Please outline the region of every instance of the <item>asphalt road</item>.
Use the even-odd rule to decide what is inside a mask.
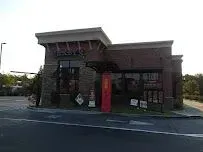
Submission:
[[[27,108],[28,102],[22,97],[0,97],[0,152],[15,151],[23,152],[32,151],[46,152],[59,151],[85,151],[90,152],[95,151],[99,152],[122,151],[128,152],[129,151],[157,151],[170,151],[198,152],[203,151],[203,119],[173,119],[137,117],[128,117],[113,115],[95,114],[71,111],[67,112],[63,112],[43,109],[41,110],[33,110]]]

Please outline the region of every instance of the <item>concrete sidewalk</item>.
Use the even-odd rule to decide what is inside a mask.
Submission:
[[[185,116],[198,116],[203,117],[203,103],[197,102],[198,101],[189,100],[185,100],[183,101],[184,105],[184,109],[183,110],[173,111],[176,115],[177,114]]]
[[[179,110],[173,111],[169,114],[148,114],[138,114],[120,113],[115,113],[111,112],[107,113],[98,111],[78,110],[74,109],[69,109],[51,108],[36,108],[33,103],[33,105],[29,103],[28,109],[36,111],[38,112],[53,113],[64,113],[81,114],[85,114],[90,115],[88,114],[95,115],[102,114],[106,115],[110,115],[130,117],[145,117],[162,118],[179,118],[196,117],[202,117],[203,119],[203,108],[200,107],[203,107],[203,103],[195,102],[197,101],[184,100],[184,108],[183,110]]]
[[[203,103],[192,100],[184,100],[184,104],[188,106],[190,106],[194,108],[199,110],[199,111],[203,112]]]
[[[161,119],[180,118],[180,119],[184,118],[188,118],[195,117],[199,118],[201,116],[195,115],[183,115],[181,112],[180,114],[175,112],[171,112],[171,114],[137,114],[119,113],[115,113],[111,112],[107,113],[105,112],[95,111],[77,110],[69,109],[51,108],[39,108],[28,106],[27,108],[36,112],[49,113],[54,113],[52,114],[61,113],[68,114],[91,115],[104,115],[108,116],[123,117],[134,118],[138,117],[143,118],[150,118]]]

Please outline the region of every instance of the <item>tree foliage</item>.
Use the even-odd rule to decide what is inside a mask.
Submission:
[[[38,74],[36,74],[32,80],[32,84],[30,86],[32,89],[32,93],[37,94],[39,92],[41,92],[42,84],[42,76],[43,70],[42,65],[39,70]]]
[[[8,74],[4,74],[0,76],[0,84],[5,86],[8,87],[9,87],[15,84],[16,81],[17,83],[17,80],[15,76]]]
[[[184,96],[187,96],[188,98],[191,97],[195,99],[201,99],[203,95],[203,74],[199,74],[193,75],[185,74],[187,75],[183,76],[183,92]]]
[[[31,93],[37,94],[37,92],[41,91],[41,86],[42,82],[41,73],[43,72],[43,68],[41,66],[40,69],[38,73],[34,77],[30,78],[25,74],[20,76],[18,75],[4,74],[0,75],[0,95],[4,94],[5,95],[9,95],[10,90],[12,90],[12,87],[17,86],[17,85],[22,86],[23,92],[24,95],[33,94]],[[6,93],[5,91],[6,89]]]
[[[198,82],[194,79],[187,81],[184,83],[183,89],[183,93],[185,94],[192,95],[199,95],[199,87]]]
[[[198,79],[197,80],[199,87],[199,92],[200,96],[203,96],[203,74],[198,74],[194,76]]]

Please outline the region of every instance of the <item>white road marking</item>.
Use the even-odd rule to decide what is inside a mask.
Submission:
[[[55,111],[47,110],[35,109],[37,110],[33,109],[28,109],[29,111],[43,113],[48,113],[55,114],[56,112]]]
[[[0,110],[0,112],[10,110],[8,109],[2,109],[4,110]]]
[[[154,125],[152,123],[144,122],[131,120],[129,122],[130,125]],[[129,121],[116,120],[112,119],[108,119],[105,121],[110,122],[122,123],[126,123]]]
[[[129,128],[117,127],[104,126],[98,125],[79,124],[75,123],[56,122],[50,121],[35,120],[29,119],[23,119],[7,118],[0,118],[2,120],[19,121],[33,122],[37,123],[52,124],[60,125],[73,126],[83,127],[96,128],[108,129],[119,130],[129,131],[140,132],[150,133],[159,134],[172,135],[179,136],[194,137],[203,138],[203,134],[188,134],[178,133],[170,132],[154,131],[150,130],[136,129]]]
[[[1,105],[0,106],[1,107],[0,112],[4,111],[15,110],[19,110],[23,109],[21,110],[27,109],[26,105],[27,106],[26,104],[20,105],[15,104],[11,104],[11,105],[8,106],[8,105],[5,106],[4,104],[2,108]]]
[[[0,103],[1,106],[11,106],[9,107],[17,106],[21,107],[19,106],[26,106],[24,105],[28,106],[28,104],[26,103],[21,104],[17,103],[10,102],[6,103]]]
[[[154,125],[152,123],[144,122],[131,120],[129,122],[130,125]]]
[[[22,99],[20,100],[14,100],[17,101],[26,101]]]
[[[54,119],[59,118],[62,116],[60,115],[51,115],[46,118],[49,118]]]
[[[127,121],[116,120],[110,119],[105,120],[108,122],[115,122],[122,123],[126,123]]]
[[[1,101],[8,100],[12,100],[10,99],[5,99],[1,98],[0,101],[3,100]]]

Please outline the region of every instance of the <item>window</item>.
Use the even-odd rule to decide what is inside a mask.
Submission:
[[[65,94],[72,93],[79,90],[79,73],[80,61],[60,61],[60,72],[59,76],[60,80],[60,92],[61,94]]]
[[[127,93],[129,95],[134,97],[138,97],[145,101],[156,103],[161,103],[163,102],[162,79],[162,74],[160,73],[154,72],[151,73],[113,73],[112,76],[112,93],[115,94],[119,95],[123,94],[123,95]]]
[[[144,73],[143,75],[143,79],[146,81],[158,81],[159,79],[159,73]]]
[[[144,101],[148,101],[148,91],[144,91],[143,101],[144,99]]]
[[[158,91],[153,91],[153,103],[158,103]]]
[[[148,102],[153,102],[153,92],[152,91],[148,91]]]
[[[163,103],[163,91],[159,91],[159,95],[158,93],[159,97],[159,103]]]
[[[161,89],[162,87],[161,73],[143,73],[144,87],[146,89]]]
[[[126,91],[129,91],[134,92],[138,90],[139,88],[140,74],[138,73],[126,73],[125,75],[126,87]]]
[[[120,73],[113,73],[112,76],[112,93],[115,94],[122,94],[123,90],[124,90],[123,85],[123,81],[122,74]]]

